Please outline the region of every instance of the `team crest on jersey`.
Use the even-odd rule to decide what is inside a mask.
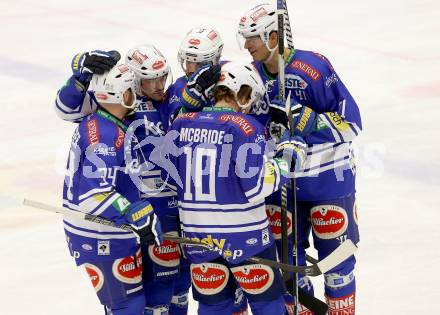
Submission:
[[[89,277],[96,292],[100,291],[104,283],[104,277],[102,272],[98,267],[94,265],[89,263],[85,263],[84,265],[87,273],[88,273]]]
[[[337,75],[334,73],[331,74],[331,75],[325,78],[325,86],[328,88],[333,84],[339,81]]]
[[[142,274],[142,259],[140,250],[138,250],[136,254],[136,262],[133,256],[129,256],[115,260],[112,266],[112,271],[114,276],[123,283],[134,284],[141,282]]]
[[[262,245],[264,246],[269,244],[271,239],[270,235],[269,230],[270,229],[266,228],[261,231],[262,241]]]
[[[247,136],[248,136],[252,135],[255,131],[254,127],[251,124],[247,119],[241,116],[229,114],[224,114],[219,117],[220,122],[221,121],[227,122],[230,121],[239,127],[242,132]]]
[[[319,205],[311,208],[311,215],[312,227],[314,232],[319,238],[324,239],[332,239],[340,236],[347,230],[348,224],[348,219],[346,211],[342,208],[338,206],[332,205]]]
[[[161,266],[168,267],[177,267],[180,262],[180,249],[177,243],[165,239],[161,246],[154,245],[150,245],[148,249],[149,256],[153,262]]]
[[[178,200],[175,198],[171,199],[173,200],[168,201],[167,205],[169,209],[170,208],[177,208],[178,206]]]
[[[205,263],[201,264],[191,264],[191,272],[192,282],[194,286],[201,294],[208,295],[214,295],[222,291],[226,286],[228,282],[229,278],[229,271],[227,267],[221,264],[213,263]]]
[[[258,134],[260,135],[256,135],[258,136],[256,137],[254,142],[258,144],[262,142],[265,142],[266,140],[266,136],[262,134]]]
[[[292,68],[298,69],[299,70],[306,74],[306,75],[315,81],[319,80],[321,77],[321,75],[319,71],[313,67],[308,64],[298,60],[296,60],[289,66]]]
[[[252,294],[260,294],[264,292],[272,286],[274,279],[274,273],[272,269],[268,266],[259,264],[253,264],[251,265],[247,265],[235,267],[231,268],[232,273],[242,289],[247,293]]]
[[[268,204],[267,206],[266,204],[266,211],[269,221],[270,224],[273,237],[277,240],[281,239],[281,207],[276,205],[272,205]],[[288,211],[287,214],[287,220],[288,234],[289,236],[292,232],[292,213]]]
[[[87,122],[87,127],[89,144],[91,145],[95,145],[99,143],[99,135],[98,124],[97,119],[93,119]]]
[[[100,256],[106,256],[110,255],[110,241],[108,240],[98,240],[97,245],[97,254]]]
[[[181,100],[179,96],[175,95],[173,95],[169,100],[170,105],[171,103],[180,102]]]

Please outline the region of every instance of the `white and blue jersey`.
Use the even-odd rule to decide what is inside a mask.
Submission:
[[[122,122],[104,110],[98,108],[98,111],[84,118],[78,126],[74,133],[68,159],[67,170],[63,188],[63,206],[73,210],[101,216],[114,222],[122,219],[130,204],[141,199],[140,193],[132,178],[136,176],[142,161],[142,151],[133,149],[136,144],[134,136],[133,143],[126,143],[125,138],[126,125]],[[110,260],[131,255],[137,251],[138,247],[134,233],[72,217],[64,217],[64,225],[71,253],[78,265],[88,262]],[[130,163],[127,167],[126,162],[128,154]]]
[[[356,103],[328,60],[324,56],[310,51],[293,50],[286,60],[285,74],[286,94],[291,93],[291,98],[297,102],[310,108],[319,114],[317,128],[304,138],[308,146],[305,166],[297,172],[298,201],[333,199],[346,196],[355,192],[355,165],[352,141],[361,131],[362,127],[359,109]],[[270,119],[268,111],[270,102],[278,95],[278,84],[276,76],[268,73],[262,62],[253,62],[255,67],[266,85],[267,91],[259,106],[256,110],[255,117],[262,123],[266,125]]]
[[[166,143],[168,153],[176,171],[170,171],[169,185],[178,193],[181,228],[185,237],[193,238],[222,249],[222,256],[232,263],[238,263],[270,246],[273,242],[265,209],[264,198],[280,188],[288,179],[281,174],[286,170],[286,163],[281,160],[268,158],[265,154],[266,144],[265,128],[253,118],[224,108],[208,107],[202,111],[180,114],[170,127],[167,136],[175,140]],[[186,254],[190,261],[194,263],[209,261],[219,257],[221,253],[205,250],[198,246],[192,247],[186,246]]]
[[[167,100],[163,102],[151,100],[145,97],[137,96],[136,101],[138,103],[136,111],[130,115],[126,117],[127,123],[134,129],[134,133],[140,144],[143,155],[144,155],[146,164],[141,175],[143,183],[141,186],[142,198],[148,198],[156,211],[159,218],[165,215],[173,215],[177,216],[177,205],[174,196],[175,194],[164,185],[161,174],[162,170],[155,164],[149,160],[150,154],[159,140],[165,133],[164,125],[168,126],[169,114],[167,107],[161,105],[167,105]],[[55,107],[56,113],[64,120],[74,122],[79,122],[85,117],[98,109],[99,105],[94,96],[93,92],[88,91],[72,76],[67,82],[65,86],[58,91]],[[165,226],[164,230],[168,230]]]
[[[164,128],[166,132],[170,125],[176,116],[182,106],[182,93],[186,86],[188,79],[186,76],[181,76],[172,84],[168,87],[166,95],[166,99],[163,106],[161,106],[160,111],[163,118]]]

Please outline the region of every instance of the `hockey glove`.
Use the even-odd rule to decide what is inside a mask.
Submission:
[[[195,73],[191,75],[185,88],[183,92],[183,106],[189,111],[197,111],[201,109],[211,101],[213,89],[220,78],[221,66],[217,65],[210,66],[209,64],[198,69]]]
[[[281,158],[287,162],[290,167],[290,171],[293,172],[296,170],[303,168],[306,157],[306,150],[307,146],[302,137],[298,136],[290,137],[290,131],[286,130],[280,140],[280,143],[276,146],[275,158]]]
[[[107,71],[113,68],[120,59],[121,55],[116,51],[111,51],[107,52],[99,50],[95,50],[90,52],[80,53],[74,56],[71,65],[72,70],[77,80],[86,85],[91,79],[93,74],[102,74]]]
[[[304,137],[311,133],[316,127],[318,114],[310,108],[297,103],[293,99],[291,102],[291,114],[293,118],[294,134]],[[281,101],[277,100],[273,100],[270,105],[270,112],[272,120],[277,121],[283,121],[282,117],[282,113],[284,113],[284,117],[287,119],[285,111],[285,106]]]
[[[149,201],[144,200],[132,203],[124,215],[116,224],[128,224],[132,226],[140,244],[152,244],[155,242],[158,246],[163,242],[161,226],[159,220],[153,210],[153,208]]]

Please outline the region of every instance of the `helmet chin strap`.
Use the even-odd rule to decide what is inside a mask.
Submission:
[[[266,47],[270,52],[269,56],[264,60],[263,59],[263,63],[265,63],[269,61],[274,57],[276,49],[277,49],[278,45],[278,44],[273,48],[271,49],[268,44],[269,43],[265,43]]]
[[[239,108],[239,112],[246,114],[245,113],[247,109],[248,111],[248,109],[252,104],[251,105],[252,100],[251,99],[245,104],[241,104],[241,103],[238,99],[237,95],[235,95],[235,100]]]

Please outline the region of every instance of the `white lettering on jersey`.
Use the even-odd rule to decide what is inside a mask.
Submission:
[[[181,128],[180,132],[180,136],[179,141],[193,142],[208,143],[215,144],[223,144],[223,138],[226,131],[220,131],[208,129],[200,128]]]

